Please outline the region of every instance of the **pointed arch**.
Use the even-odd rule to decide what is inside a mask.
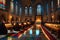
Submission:
[[[41,5],[37,5],[37,15],[41,15]]]

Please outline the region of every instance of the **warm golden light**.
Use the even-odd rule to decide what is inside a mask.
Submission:
[[[46,27],[47,25],[48,27],[53,29],[58,30],[60,26],[59,24],[55,24],[45,23]]]
[[[37,19],[36,22],[41,22],[41,20],[39,19]]]
[[[13,15],[9,14],[8,22],[11,23],[12,16]]]
[[[26,25],[26,22],[24,22],[24,25]]]
[[[36,18],[36,22],[41,22],[41,16],[37,16]]]
[[[30,24],[30,22],[26,22],[29,24]]]
[[[5,24],[6,28],[12,27],[12,24],[10,22],[9,24]]]
[[[11,3],[10,8],[11,12],[13,12],[13,0],[11,0],[10,5]]]
[[[40,24],[36,24],[36,28],[39,29],[40,29]]]
[[[52,15],[52,19],[54,19],[54,15]]]
[[[21,25],[21,23],[18,24]]]
[[[11,14],[10,17],[11,18],[12,18]]]
[[[16,25],[16,23],[13,24]]]
[[[36,27],[40,27],[40,24],[36,24]]]

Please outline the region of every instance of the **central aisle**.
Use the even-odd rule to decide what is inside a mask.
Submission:
[[[39,26],[35,25],[37,26],[33,26],[33,28],[29,30],[25,33],[23,34],[21,38],[17,39],[20,40],[47,40],[43,33],[42,32]]]

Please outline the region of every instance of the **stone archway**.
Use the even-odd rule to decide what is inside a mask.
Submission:
[[[39,3],[36,7],[36,23],[39,23],[40,25],[41,21],[41,17],[42,9],[42,5],[40,4]]]

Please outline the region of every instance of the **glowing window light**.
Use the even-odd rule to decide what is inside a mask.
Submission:
[[[32,29],[28,32],[31,34],[32,34]]]
[[[12,1],[10,2],[11,6],[10,4],[11,10],[12,13],[13,11],[13,2]]]
[[[32,15],[32,7],[30,7],[29,10],[29,15]]]
[[[16,15],[18,10],[17,11],[18,8],[17,3],[16,1]]]
[[[60,7],[60,0],[58,0],[58,7]]]
[[[38,30],[36,30],[36,35],[39,35],[40,33],[40,31]]]
[[[51,1],[51,2],[52,12],[53,10],[53,1]]]
[[[38,5],[37,8],[37,15],[40,15],[41,13],[41,5]]]
[[[29,14],[28,13],[28,9],[29,8],[25,7],[25,15]]]
[[[51,1],[51,5],[53,9],[53,1]]]
[[[20,14],[19,14],[20,16],[22,12],[22,8],[20,6]]]
[[[46,14],[47,16],[49,12],[48,7],[49,7],[47,3],[46,6],[47,14]]]

